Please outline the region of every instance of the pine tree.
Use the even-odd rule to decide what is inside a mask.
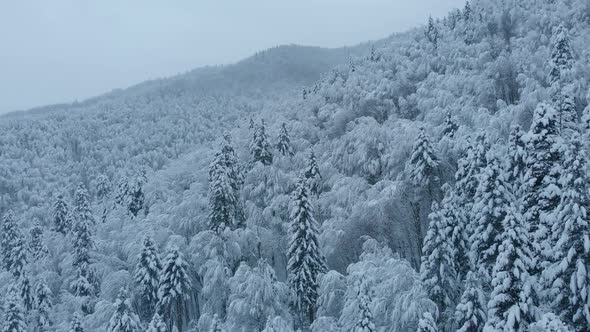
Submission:
[[[429,312],[424,312],[422,318],[420,318],[417,330],[415,331],[420,332],[438,332],[438,330],[435,319],[431,313]]]
[[[560,84],[567,78],[568,72],[573,68],[573,55],[567,30],[563,26],[559,26],[555,31],[553,37],[553,48],[551,54],[550,67],[549,80],[550,86],[556,83]]]
[[[18,291],[16,288],[12,287],[9,292],[5,302],[4,317],[4,322],[2,332],[26,332],[27,330],[24,312],[18,293]]]
[[[288,255],[288,264],[287,268],[289,285],[297,297],[296,304],[297,308],[303,317],[307,316],[311,323],[314,319],[315,315],[316,303],[318,295],[318,278],[320,274],[327,271],[323,255],[320,250],[318,239],[318,226],[314,216],[313,208],[310,202],[310,192],[306,178],[303,175],[299,180],[295,191],[294,200],[291,216],[291,221],[289,232],[290,237]]]
[[[12,244],[12,249],[10,253],[11,257],[10,260],[12,264],[9,270],[13,275],[17,279],[24,274],[24,270],[27,264],[27,256],[28,248],[24,238],[18,230],[17,236],[14,240]]]
[[[36,301],[35,305],[37,309],[39,315],[38,319],[38,323],[39,329],[43,331],[51,325],[50,312],[53,305],[51,298],[52,294],[51,290],[43,280],[37,284],[35,292]]]
[[[558,220],[553,226],[553,234],[559,234],[559,239],[556,243],[556,250],[550,254],[555,261],[549,273],[553,288],[553,306],[564,322],[568,323],[578,331],[590,331],[590,323],[590,219],[587,213],[590,209],[590,178],[587,174],[586,155],[579,138],[573,137],[564,162],[564,171],[560,179],[563,190],[563,196],[554,216]]]
[[[30,231],[30,236],[29,249],[35,261],[36,260],[40,260],[48,255],[48,249],[44,242],[43,235],[43,230],[37,221]]]
[[[453,121],[450,110],[446,116],[443,131],[443,136],[450,138],[453,138],[455,134],[458,129],[458,125]]]
[[[359,285],[358,299],[359,303],[359,308],[360,316],[354,331],[357,332],[376,332],[376,328],[374,322],[373,315],[370,306],[372,301],[370,291],[368,285],[364,279]]]
[[[414,144],[408,167],[409,167],[409,177],[413,184],[420,187],[427,188],[430,192],[430,186],[434,185],[438,182],[438,178],[436,174],[439,162],[428,136],[422,127],[420,133]]]
[[[155,313],[148,326],[146,332],[168,332],[167,326],[158,313]]]
[[[210,211],[208,217],[209,227],[218,233],[227,227],[236,228],[241,226],[243,222],[243,213],[239,197],[243,179],[240,170],[240,166],[231,143],[231,138],[227,134],[224,138],[221,149],[215,156],[209,167],[209,207]]]
[[[529,233],[533,235],[533,248],[537,256],[541,256],[542,252],[552,247],[549,239],[549,232],[552,227],[552,222],[547,216],[551,214],[560,202],[560,190],[558,181],[561,161],[559,129],[555,110],[550,105],[540,104],[535,111],[528,136],[527,149],[528,153],[527,164],[527,170],[524,182],[525,186],[524,190],[523,207],[526,228]]]
[[[186,320],[188,310],[186,301],[190,298],[191,286],[190,278],[187,271],[188,265],[183,258],[178,248],[173,247],[168,250],[167,256],[164,261],[159,281],[158,298],[158,311],[165,319],[169,324],[170,329],[175,325],[181,332],[188,322]]]
[[[276,148],[282,156],[288,156],[290,157],[294,155],[293,149],[292,149],[290,140],[290,136],[285,123],[282,123],[281,128],[278,139],[278,142]]]
[[[451,240],[451,222],[443,209],[435,202],[432,205],[432,212],[429,216],[429,228],[424,241],[423,253],[420,271],[422,281],[427,292],[431,300],[437,304],[440,313],[445,315],[448,309],[452,308],[458,297],[455,293],[459,286],[457,278],[457,273],[455,269],[453,244]]]
[[[17,281],[19,293],[22,303],[23,307],[27,313],[32,310],[35,302],[33,291],[31,285],[30,280],[24,272],[18,277]]]
[[[252,154],[254,162],[260,162],[264,165],[271,165],[273,161],[273,155],[271,150],[271,146],[268,140],[266,133],[266,125],[264,120],[262,120],[260,125],[257,127],[253,138],[251,154]]]
[[[70,332],[84,332],[84,330],[80,321],[80,317],[78,313],[74,313],[70,330]]]
[[[2,265],[7,271],[11,271],[14,263],[13,260],[13,248],[15,247],[16,243],[21,236],[19,232],[18,226],[11,211],[9,211],[4,215],[3,220],[1,238],[0,246],[2,257]]]
[[[465,289],[461,297],[460,301],[457,305],[455,315],[455,323],[458,328],[456,332],[481,332],[483,329],[487,318],[486,314],[487,310],[486,298],[481,283],[481,279],[475,272],[468,272],[465,283]]]
[[[437,48],[440,35],[439,31],[435,24],[434,20],[431,15],[428,20],[428,23],[427,28],[425,32],[425,35],[429,42],[433,44],[435,48]]]
[[[69,209],[68,205],[63,196],[60,193],[57,197],[55,202],[53,206],[53,216],[52,214],[53,222],[53,230],[64,235],[68,233],[71,229],[72,221],[69,214]]]
[[[74,211],[75,222],[79,222],[81,220],[85,220],[91,223],[95,223],[95,220],[91,209],[87,190],[86,189],[83,184],[80,184],[77,189],[75,193],[74,206]]]
[[[481,179],[475,197],[475,202],[473,208],[475,212],[475,228],[470,241],[472,244],[471,249],[473,261],[486,281],[491,280],[492,271],[495,262],[499,254],[498,248],[503,228],[503,221],[511,211],[511,204],[515,199],[510,190],[512,185],[506,181],[506,174],[503,169],[497,156],[494,156],[486,168],[482,170]]]
[[[320,186],[319,181],[322,177],[317,162],[315,153],[312,148],[309,153],[308,158],[307,165],[304,172],[304,177],[308,180],[311,193],[317,195],[319,195]]]
[[[155,244],[150,236],[146,236],[143,241],[143,246],[139,255],[135,273],[135,281],[138,287],[138,291],[144,308],[146,308],[146,315],[151,316],[158,300],[159,277],[162,267]]]
[[[127,292],[124,288],[120,290],[118,297],[115,302],[115,311],[112,316],[107,327],[107,332],[129,332],[140,331],[142,330],[141,325],[139,319],[136,314],[132,311],[130,303],[127,296]]]
[[[493,289],[488,306],[488,320],[483,331],[528,331],[528,326],[535,321],[536,299],[531,279],[527,271],[532,263],[532,255],[527,244],[529,240],[520,215],[512,205],[507,212],[502,223],[503,229],[501,236],[501,243],[498,249],[499,253],[493,271],[492,285]]]

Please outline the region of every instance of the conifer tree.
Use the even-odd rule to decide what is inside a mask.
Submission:
[[[80,317],[78,313],[74,313],[74,315],[72,321],[71,327],[69,332],[84,332],[84,330],[80,321]]]
[[[129,198],[130,186],[126,177],[122,176],[119,180],[118,184],[117,185],[117,190],[115,196],[115,204],[127,207],[129,203]]]
[[[470,0],[466,1],[463,11],[463,19],[464,21],[468,21],[472,18],[473,12],[471,7]]]
[[[83,184],[80,184],[77,189],[75,193],[74,206],[74,212],[75,222],[79,222],[81,220],[86,220],[87,222],[94,223],[95,221],[90,205],[88,194],[86,189]]]
[[[142,330],[141,325],[139,319],[136,314],[132,311],[131,307],[130,302],[127,295],[127,292],[124,288],[120,290],[118,297],[115,302],[115,311],[112,316],[107,327],[107,332],[131,332],[138,331],[138,332]]]
[[[147,332],[168,332],[167,326],[161,317],[158,313],[155,313],[147,328]]]
[[[377,331],[375,326],[372,312],[370,307],[371,303],[371,296],[369,287],[364,279],[359,285],[359,290],[358,295],[360,316],[358,321],[356,325],[355,332],[375,332]]]
[[[89,253],[93,246],[92,234],[91,225],[91,219],[87,218],[86,214],[79,214],[75,221],[72,231],[73,239],[73,244],[74,256],[73,265],[76,266],[84,265],[88,266],[90,262],[90,257]]]
[[[478,274],[470,271],[467,275],[465,283],[465,288],[461,297],[460,301],[457,305],[455,313],[455,323],[457,327],[457,332],[481,332],[483,329],[487,319],[487,301],[481,283],[481,279]]]
[[[52,300],[52,294],[51,290],[43,280],[37,284],[35,292],[36,301],[35,305],[39,314],[38,319],[38,325],[41,330],[44,330],[51,325],[50,312],[53,305]]]
[[[428,22],[427,28],[425,32],[426,38],[427,38],[429,42],[433,44],[435,48],[437,48],[440,35],[439,31],[435,24],[434,19],[430,15]]]
[[[494,265],[499,253],[498,248],[503,228],[503,221],[509,213],[512,213],[511,204],[515,199],[510,190],[511,184],[506,181],[506,175],[497,156],[493,156],[486,168],[482,169],[481,179],[475,195],[475,202],[473,207],[475,219],[475,228],[470,241],[472,244],[471,248],[473,263],[478,267],[479,271],[486,281],[490,281]]]
[[[309,188],[312,194],[319,195],[319,181],[322,177],[317,162],[315,153],[312,148],[308,156],[307,165],[305,169],[304,174],[305,178],[307,179],[309,184]]]
[[[53,206],[52,219],[53,217],[53,230],[64,235],[68,233],[71,229],[72,221],[70,217],[68,204],[60,193],[57,197],[55,202]]]
[[[278,139],[278,142],[276,148],[282,156],[288,156],[290,157],[294,155],[293,149],[292,149],[290,140],[290,136],[285,123],[282,123]]]
[[[18,291],[16,288],[12,287],[8,293],[5,303],[4,314],[4,320],[2,332],[26,332],[27,330],[24,312],[18,293]]]
[[[21,236],[19,231],[18,226],[11,211],[8,211],[3,218],[1,238],[0,246],[2,257],[2,265],[7,271],[11,271],[14,263],[13,258],[13,249]]]
[[[160,275],[158,295],[158,311],[169,324],[169,330],[175,325],[181,332],[187,325],[187,301],[190,297],[191,287],[191,282],[187,271],[188,266],[178,248],[173,247],[168,250],[167,255],[163,263],[163,267]]]
[[[145,308],[145,313],[149,318],[152,314],[158,299],[159,278],[162,268],[162,267],[155,244],[150,236],[146,236],[143,241],[143,245],[139,255],[135,273],[135,281],[138,287],[139,295],[142,301],[142,307]]]
[[[429,296],[437,305],[441,314],[446,315],[448,309],[452,308],[457,296],[455,293],[458,288],[457,273],[455,269],[454,254],[453,244],[451,240],[452,234],[451,222],[444,208],[440,208],[435,201],[432,205],[432,212],[429,216],[429,228],[424,241],[423,253],[420,271],[422,281]]]
[[[86,297],[92,295],[94,288],[89,279],[91,279],[89,272],[89,266],[85,263],[77,266],[76,273],[77,273],[76,277],[72,283],[71,287],[74,295],[81,297]]]
[[[27,313],[32,310],[35,302],[33,291],[31,285],[30,280],[24,271],[17,279],[19,293],[22,303],[23,307]]]
[[[260,162],[264,165],[271,165],[273,161],[273,155],[271,150],[271,146],[268,140],[268,137],[266,133],[266,125],[264,120],[262,120],[260,125],[257,127],[253,138],[251,154],[252,154],[254,162]]]
[[[435,152],[430,142],[430,139],[422,127],[420,133],[414,144],[408,167],[409,167],[409,175],[410,179],[414,185],[426,188],[430,191],[430,186],[434,185],[438,182],[438,178],[436,174],[439,162]]]
[[[587,156],[582,148],[579,137],[575,136],[571,142],[564,163],[564,171],[560,179],[563,190],[562,199],[554,215],[557,220],[553,227],[553,234],[559,234],[555,250],[549,254],[555,261],[551,267],[548,279],[552,282],[553,290],[553,305],[555,312],[560,315],[563,321],[575,328],[576,331],[586,331],[590,330],[590,218],[587,213],[590,209],[590,178],[587,174]]]
[[[577,118],[577,111],[574,96],[573,85],[569,84],[561,88],[558,88],[553,97],[553,103],[558,114],[559,128],[562,136],[569,137],[578,131]]]
[[[27,263],[27,256],[28,248],[24,238],[18,230],[18,235],[14,240],[12,244],[13,246],[9,256],[11,256],[10,260],[12,264],[9,270],[13,275],[17,279],[24,274],[24,270]]]
[[[108,211],[107,206],[107,202],[111,189],[111,184],[109,179],[106,175],[102,174],[97,178],[96,191],[96,196],[98,201],[101,206],[102,212],[101,218],[101,222],[106,222],[107,215]]]
[[[242,225],[243,221],[243,213],[240,201],[240,192],[243,181],[239,164],[233,148],[231,144],[231,139],[229,135],[225,135],[220,151],[215,156],[209,167],[209,207],[210,211],[208,217],[209,227],[218,233],[227,227],[236,228]]]
[[[590,133],[590,88],[587,93],[586,98],[587,105],[583,111],[581,121],[582,129],[584,130],[583,132],[587,137]]]
[[[438,332],[438,330],[435,319],[431,313],[429,312],[424,312],[422,318],[420,318],[417,330],[415,331],[420,332]]]
[[[34,260],[40,260],[48,255],[48,249],[44,242],[43,235],[43,230],[37,221],[30,231],[30,236],[29,249],[31,253]]]
[[[517,196],[521,196],[520,194],[523,190],[522,186],[527,169],[527,152],[526,143],[524,137],[524,132],[522,131],[520,126],[517,125],[512,128],[509,136],[508,149],[507,180],[508,182],[512,184],[511,191]]]
[[[458,125],[453,121],[450,110],[446,115],[445,120],[443,131],[443,136],[450,138],[453,138],[455,134],[458,129]]]
[[[319,246],[318,237],[318,226],[314,216],[313,208],[310,202],[310,192],[307,180],[305,176],[301,176],[299,180],[295,191],[289,231],[290,237],[288,255],[288,264],[287,268],[289,285],[296,295],[296,306],[303,319],[308,319],[308,322],[313,322],[315,315],[316,303],[318,295],[318,276],[327,271],[324,259]]]
[[[551,219],[547,218],[555,209],[560,201],[560,190],[558,180],[561,161],[559,129],[555,110],[550,105],[540,104],[535,111],[528,136],[527,149],[528,154],[527,163],[527,170],[523,184],[527,185],[524,189],[523,208],[526,227],[529,234],[533,235],[533,249],[536,256],[542,256],[542,251],[552,247],[548,239],[552,224]]]
[[[492,285],[493,289],[488,306],[488,320],[483,331],[528,331],[528,326],[536,320],[536,297],[531,279],[528,273],[531,263],[532,253],[527,245],[529,240],[520,215],[512,205],[508,210],[502,223],[503,229],[501,236],[501,243],[498,248],[499,253],[493,271]]]
[[[128,211],[133,217],[137,217],[139,211],[143,209],[144,207],[145,196],[143,188],[144,184],[144,178],[140,174],[132,181],[132,185],[129,186],[128,191],[129,198],[128,207]]]
[[[550,86],[556,83],[561,84],[563,79],[567,79],[567,75],[573,66],[573,55],[567,30],[561,24],[555,31],[553,37],[553,48],[551,54],[550,67],[549,80]]]

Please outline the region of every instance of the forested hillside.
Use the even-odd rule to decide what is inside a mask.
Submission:
[[[287,45],[265,51],[234,65],[199,69],[171,78],[152,81],[71,105],[56,105],[0,117],[0,184],[2,221],[0,286],[3,331],[329,331],[590,331],[590,181],[588,170],[590,115],[590,3],[586,0],[474,0],[441,19],[431,19],[421,27],[371,44],[332,50]]]

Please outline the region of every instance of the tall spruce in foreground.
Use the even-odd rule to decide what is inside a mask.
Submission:
[[[123,287],[120,291],[114,305],[115,307],[115,311],[112,316],[107,327],[107,332],[136,332],[142,331],[141,324],[136,314],[132,311],[131,307],[130,302],[127,295],[127,291]]]
[[[188,310],[186,301],[190,298],[191,285],[190,278],[187,271],[188,266],[178,248],[172,246],[168,251],[163,263],[163,267],[160,275],[158,295],[158,311],[168,324],[170,330],[175,327],[182,332],[188,325],[186,319]]]
[[[288,156],[290,157],[294,155],[294,153],[291,145],[290,136],[285,123],[282,123],[278,139],[278,142],[276,148],[282,156]]]
[[[492,270],[499,254],[499,245],[501,241],[500,236],[503,230],[503,222],[507,215],[512,212],[511,204],[515,199],[510,190],[512,185],[506,181],[506,174],[499,161],[498,157],[494,156],[486,167],[482,171],[479,184],[475,196],[475,202],[473,206],[475,227],[470,239],[472,244],[471,249],[473,263],[488,283],[491,280]]]
[[[80,317],[78,313],[74,313],[72,321],[70,331],[68,332],[84,332],[81,321],[80,322]]]
[[[138,287],[139,295],[141,299],[141,307],[146,311],[141,314],[146,318],[152,317],[158,298],[159,278],[162,268],[162,267],[155,244],[150,236],[146,236],[143,241],[142,249],[139,255],[134,278]]]
[[[563,190],[563,196],[554,216],[557,220],[552,231],[561,235],[556,244],[556,248],[552,255],[555,262],[548,271],[548,278],[552,283],[552,295],[554,312],[560,316],[562,320],[579,331],[590,331],[590,218],[587,214],[590,212],[589,179],[587,172],[587,156],[582,148],[580,139],[576,136],[572,140],[564,164],[564,171],[560,180]]]
[[[296,306],[303,320],[307,319],[307,323],[311,323],[315,319],[316,303],[318,296],[318,279],[320,274],[324,273],[327,269],[325,263],[324,257],[320,250],[318,238],[318,226],[314,216],[313,208],[310,202],[310,191],[308,185],[308,181],[305,176],[301,176],[298,181],[294,196],[289,233],[288,265],[287,266],[289,284],[296,296]]]
[[[63,195],[59,194],[57,197],[55,202],[53,206],[52,216],[53,222],[53,230],[64,235],[70,231],[72,225],[72,221],[70,217],[68,204],[65,200]]]
[[[439,163],[438,157],[437,157],[429,137],[423,128],[421,128],[420,132],[414,144],[408,166],[409,170],[409,178],[414,185],[427,189],[430,194],[432,190],[431,185],[436,185],[438,181],[438,178],[436,173]]]
[[[423,253],[420,271],[422,281],[427,292],[431,300],[436,303],[444,321],[449,309],[453,308],[458,296],[456,293],[459,287],[454,261],[454,251],[453,244],[451,240],[451,231],[450,222],[447,215],[444,210],[436,202],[432,204],[432,212],[429,216],[429,227],[424,242]]]
[[[209,193],[208,195],[210,212],[208,218],[209,227],[218,233],[227,227],[234,228],[241,226],[243,220],[239,195],[243,180],[240,170],[240,166],[231,143],[231,139],[229,135],[225,135],[221,147],[220,151],[216,153],[214,158],[209,167]]]
[[[513,205],[507,212],[502,223],[503,231],[500,237],[499,254],[494,266],[492,284],[493,288],[488,305],[488,320],[483,331],[524,331],[528,331],[529,325],[537,320],[537,301],[532,278],[527,274],[531,265],[532,253],[527,245],[529,240],[520,215]]]
[[[470,271],[467,275],[465,282],[465,288],[461,297],[460,301],[457,305],[455,311],[455,324],[457,328],[457,332],[481,332],[485,325],[487,318],[487,303],[486,296],[482,288],[482,281],[478,274]]]
[[[7,297],[5,301],[4,314],[4,319],[2,332],[26,332],[27,330],[25,317],[23,308],[16,288],[12,287],[9,291]]]
[[[254,162],[260,162],[264,165],[271,165],[273,161],[272,147],[269,142],[268,137],[266,133],[266,125],[264,120],[261,120],[261,124],[257,127],[253,137],[252,148],[251,152]]]
[[[528,134],[527,149],[528,153],[527,164],[527,170],[524,181],[524,189],[523,208],[526,228],[529,234],[533,235],[533,246],[536,256],[543,257],[543,251],[549,250],[552,246],[549,239],[552,226],[552,219],[547,217],[555,210],[560,201],[560,190],[558,181],[561,163],[560,145],[562,141],[560,137],[556,112],[554,108],[546,104],[539,104],[534,113],[532,123]],[[545,265],[546,258],[541,258],[541,264]],[[541,267],[535,267],[536,271]]]

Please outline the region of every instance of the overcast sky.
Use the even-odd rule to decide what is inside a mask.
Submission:
[[[0,0],[0,112],[30,108],[35,106],[80,100],[118,88],[126,87],[148,79],[169,76],[201,66],[232,63],[263,49],[283,44],[297,44],[330,47],[350,45],[369,40],[379,39],[424,23],[428,15],[443,16],[452,8],[462,6],[464,0],[183,0],[103,0],[91,1],[69,0],[30,0],[6,1]]]

